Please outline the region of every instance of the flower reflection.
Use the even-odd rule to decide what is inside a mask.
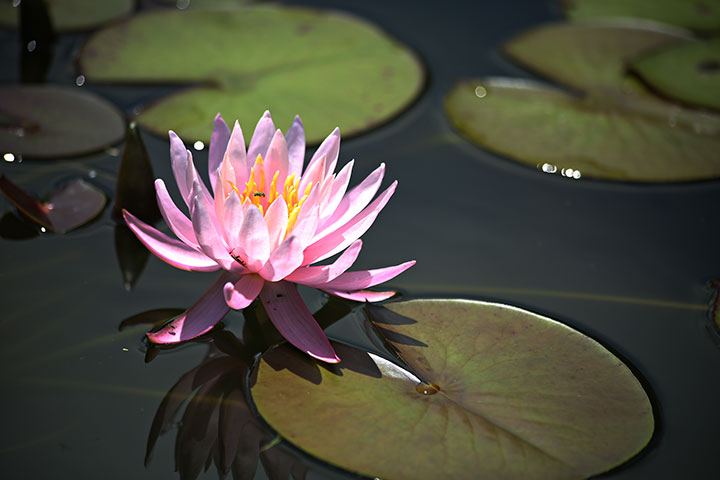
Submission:
[[[125,210],[125,219],[138,238],[157,256],[173,266],[190,271],[223,271],[200,299],[183,314],[161,330],[147,335],[153,343],[175,343],[196,337],[210,330],[231,309],[245,309],[259,296],[274,326],[293,345],[314,357],[333,364],[339,360],[327,338],[301,299],[295,284],[307,285],[344,298],[359,301],[378,301],[391,297],[395,292],[372,292],[364,289],[390,280],[413,265],[414,261],[380,269],[347,272],[358,256],[362,245],[360,237],[368,229],[394,192],[396,181],[373,201],[384,175],[383,163],[355,188],[347,190],[354,162],[348,163],[335,175],[340,143],[339,130],[333,131],[320,146],[304,170],[305,138],[302,122],[296,117],[286,136],[276,130],[269,113],[265,112],[258,123],[247,150],[241,128],[236,121],[232,133],[221,117],[217,115],[209,149],[209,178],[214,192],[209,191],[199,176],[189,151],[174,132],[170,132],[172,168],[182,197],[190,212],[190,219],[172,202],[162,179],[155,182],[158,203],[164,218],[179,240],[171,239]],[[330,265],[310,266],[339,253],[339,257]]]

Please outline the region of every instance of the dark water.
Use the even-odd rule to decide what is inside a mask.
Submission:
[[[506,38],[535,24],[560,18],[558,9],[549,1],[443,3],[441,12],[418,2],[309,2],[317,6],[346,10],[374,22],[421,54],[430,72],[426,93],[407,111],[382,128],[342,142],[341,163],[357,159],[353,178],[357,182],[383,161],[387,164],[386,184],[398,178],[399,190],[364,239],[364,250],[355,268],[370,268],[416,258],[417,265],[391,283],[410,295],[477,298],[508,303],[561,320],[594,337],[631,364],[644,379],[657,406],[657,431],[648,449],[632,462],[601,477],[611,479],[714,478],[720,423],[720,353],[717,336],[708,330],[708,280],[720,275],[719,217],[720,185],[716,182],[669,185],[619,184],[546,175],[473,147],[453,132],[442,112],[443,95],[461,78],[489,75],[532,76],[501,57],[497,48]],[[110,208],[94,223],[64,236],[45,234],[26,242],[0,239],[2,308],[0,316],[0,465],[5,479],[63,478],[173,478],[173,431],[160,438],[150,467],[143,467],[146,439],[157,405],[177,379],[200,362],[208,348],[199,344],[167,352],[145,365],[142,325],[117,333],[119,321],[142,311],[163,307],[187,307],[209,284],[214,276],[180,271],[152,257],[132,292],[125,291],[115,255]],[[112,195],[119,157],[104,153],[76,159],[52,162],[1,163],[0,171],[34,193],[46,193],[66,179],[82,175]],[[76,75],[72,60],[84,36],[60,36],[48,80],[72,86]],[[156,88],[84,87],[100,93],[128,112],[163,92]],[[16,33],[0,30],[3,84],[18,82]],[[144,135],[157,177],[170,178],[167,140]],[[329,330],[334,335],[362,342],[351,324],[337,324]],[[338,472],[313,464],[312,478],[343,478]],[[237,331],[242,318],[235,314],[230,322]],[[12,207],[0,197],[0,214]],[[266,478],[261,467],[256,478]],[[206,478],[218,476],[212,468]]]

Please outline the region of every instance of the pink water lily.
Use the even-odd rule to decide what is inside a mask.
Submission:
[[[307,285],[344,298],[359,301],[379,301],[394,295],[393,291],[379,292],[364,290],[395,277],[413,265],[414,260],[386,268],[348,272],[363,246],[359,238],[370,226],[395,191],[396,181],[373,200],[383,178],[385,168],[383,163],[358,185],[348,190],[353,161],[349,162],[336,175],[335,170],[339,152],[340,134],[337,128],[321,144],[304,170],[305,138],[302,122],[297,116],[285,136],[275,128],[269,112],[265,112],[257,124],[247,151],[242,131],[237,121],[231,131],[219,114],[216,118],[210,144],[208,165],[212,194],[199,177],[190,152],[174,132],[169,131],[172,169],[181,195],[189,211],[189,218],[173,202],[162,179],[155,180],[158,203],[164,219],[178,239],[171,238],[125,211],[126,223],[149,250],[164,261],[180,269],[203,272],[223,270],[206,292],[185,312],[158,331],[147,334],[153,343],[175,343],[196,337],[208,331],[226,315],[230,308],[243,309],[259,297],[275,327],[292,344],[315,358],[332,363],[340,361],[327,338],[300,297],[295,284]],[[328,265],[311,265],[339,254],[338,258]]]

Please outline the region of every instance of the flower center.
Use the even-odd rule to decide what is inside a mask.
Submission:
[[[298,191],[300,180],[293,174],[287,177],[282,188],[278,191],[277,184],[279,171],[274,172],[270,186],[266,190],[264,163],[261,155],[258,155],[242,193],[232,181],[226,180],[239,197],[244,206],[247,201],[257,206],[264,216],[268,208],[281,194],[287,206],[288,214],[288,223],[286,236],[294,226],[302,205],[307,198],[312,186],[312,181],[307,186],[301,196]]]

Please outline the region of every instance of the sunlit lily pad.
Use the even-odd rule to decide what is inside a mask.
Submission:
[[[720,38],[708,41],[689,42],[644,56],[632,63],[631,68],[637,74],[656,91],[667,97],[689,104],[716,109],[720,109]]]
[[[504,51],[508,56],[522,65],[562,84],[582,90],[616,88],[623,91],[639,92],[643,90],[636,80],[625,74],[627,61],[639,55],[665,46],[683,43],[692,37],[688,32],[656,24],[629,21],[624,22],[576,23],[558,23],[545,25],[531,29],[515,37],[503,46]]]
[[[563,0],[567,16],[573,19],[621,18],[634,17],[647,19],[697,30],[720,30],[720,1],[716,0]]]
[[[551,173],[569,172],[577,178],[584,176],[613,180],[652,182],[688,181],[720,177],[720,116],[696,112],[643,97],[625,95],[576,97],[557,89],[533,82],[524,82],[507,79],[485,79],[461,82],[448,94],[445,104],[446,112],[455,127],[472,140],[489,149]]]
[[[627,366],[598,343],[564,325],[517,308],[474,301],[450,300],[415,300],[368,308],[372,319],[413,373],[355,348],[337,344],[336,351],[343,361],[336,366],[320,364],[286,344],[263,354],[251,394],[262,417],[284,437],[306,451],[329,462],[372,477],[399,479],[434,478],[583,478],[609,469],[633,456],[645,446],[653,433],[653,416],[648,397]]]
[[[106,23],[130,13],[135,5],[135,0],[54,0],[46,2],[55,31],[73,31],[90,29]],[[6,0],[0,3],[0,26],[16,28],[19,23],[20,7],[13,7],[13,1]]]
[[[76,89],[48,86],[1,86],[0,91],[0,152],[39,158],[61,157],[79,155],[97,151],[122,140],[125,130],[125,123],[121,114],[114,106],[96,95]]]
[[[164,10],[139,15],[95,34],[83,48],[79,64],[88,81],[143,84],[183,84],[189,86],[149,106],[137,117],[141,126],[164,136],[173,128],[183,139],[208,141],[211,130],[208,122],[219,112],[238,119],[242,125],[253,125],[262,112],[270,109],[280,128],[287,128],[295,115],[302,112],[308,142],[319,142],[338,125],[345,134],[357,133],[386,121],[410,104],[421,90],[424,71],[415,55],[372,25],[348,15],[293,7],[248,7],[235,9],[182,11]]]
[[[101,190],[81,179],[76,179],[65,184],[58,190],[51,194],[47,202],[42,203],[24,191],[4,176],[0,176],[0,190],[24,215],[45,228],[58,233],[64,233],[79,227],[93,220],[102,210],[106,202],[106,196]]]

